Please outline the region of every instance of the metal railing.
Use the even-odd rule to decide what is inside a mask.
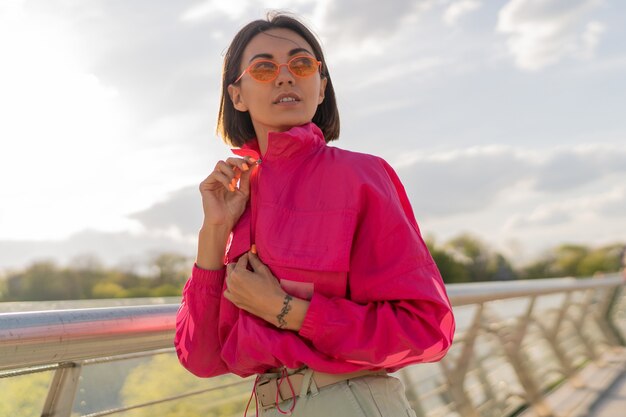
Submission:
[[[598,359],[602,351],[613,346],[623,346],[626,329],[626,297],[622,294],[624,281],[619,274],[583,279],[570,278],[447,285],[447,289],[457,317],[457,334],[449,353],[441,362],[409,366],[394,374],[405,383],[408,398],[418,416],[501,417],[514,415],[530,405],[539,416],[550,416],[552,412],[544,399],[546,394],[564,380],[574,378],[579,369],[587,363]],[[121,415],[162,415],[167,410],[168,415],[240,415],[250,394],[251,380],[228,376],[206,379],[195,378],[178,366],[172,346],[177,304],[100,308],[0,314],[0,416],[14,398],[5,398],[12,383],[20,382],[42,393],[31,410],[23,405],[24,416],[35,415],[59,417]],[[49,376],[35,381],[37,374]]]

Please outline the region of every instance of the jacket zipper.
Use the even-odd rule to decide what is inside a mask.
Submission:
[[[251,213],[250,236],[250,241],[251,245],[255,244],[256,222],[258,210],[257,207],[257,199],[256,195],[258,192],[258,185],[261,167],[259,164],[252,176],[251,189],[250,197],[251,203]]]

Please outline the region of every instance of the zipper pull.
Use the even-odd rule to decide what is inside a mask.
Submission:
[[[248,156],[249,157],[246,157],[249,163],[253,164],[260,165],[262,161],[261,158],[256,159],[256,158]]]

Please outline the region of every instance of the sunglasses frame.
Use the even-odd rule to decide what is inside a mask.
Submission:
[[[316,72],[312,72],[310,75],[302,76],[295,74],[291,69],[289,65],[293,61],[300,58],[305,58],[309,59],[317,64],[316,71],[321,71],[322,63],[321,61],[317,60],[313,57],[306,55],[300,55],[292,57],[287,63],[279,63],[273,60],[267,59],[263,59],[257,60],[251,63],[232,84],[236,84],[247,73],[249,73],[251,68],[255,65],[261,62],[269,62],[276,65],[277,69],[274,77],[268,80],[259,80],[251,75],[251,78],[258,82],[265,83],[271,82],[275,80],[280,73],[281,66],[286,66],[289,72],[294,76],[300,78],[307,78],[313,75]]]

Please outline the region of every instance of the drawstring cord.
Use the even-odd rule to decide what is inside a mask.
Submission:
[[[258,417],[258,411],[259,407],[258,404],[258,400],[256,392],[256,387],[258,382],[260,378],[260,375],[257,375],[253,386],[252,392],[249,399],[244,413],[244,417],[246,417],[253,395],[255,399],[255,417]]]
[[[295,391],[292,384],[288,373],[286,368],[282,368],[281,371],[280,377],[277,383],[277,388],[275,401],[275,405],[277,409],[281,414],[286,415],[291,415],[295,407],[296,402],[296,398]],[[279,403],[280,387],[285,379],[286,379],[292,394],[292,404],[288,410],[281,410]],[[256,389],[258,382],[261,377],[260,374],[256,376],[250,397],[246,406],[244,413],[244,417],[247,417],[247,413],[253,397],[254,397],[255,401],[255,417],[258,417],[259,404]]]
[[[286,368],[282,368],[281,372],[281,376],[277,386],[276,396],[275,401],[276,407],[279,412],[284,415],[291,415],[291,414],[295,407],[296,401],[295,391],[294,390],[288,374]],[[279,403],[280,386],[285,378],[286,378],[290,389],[292,394],[292,403],[290,407],[287,411],[281,409]]]

